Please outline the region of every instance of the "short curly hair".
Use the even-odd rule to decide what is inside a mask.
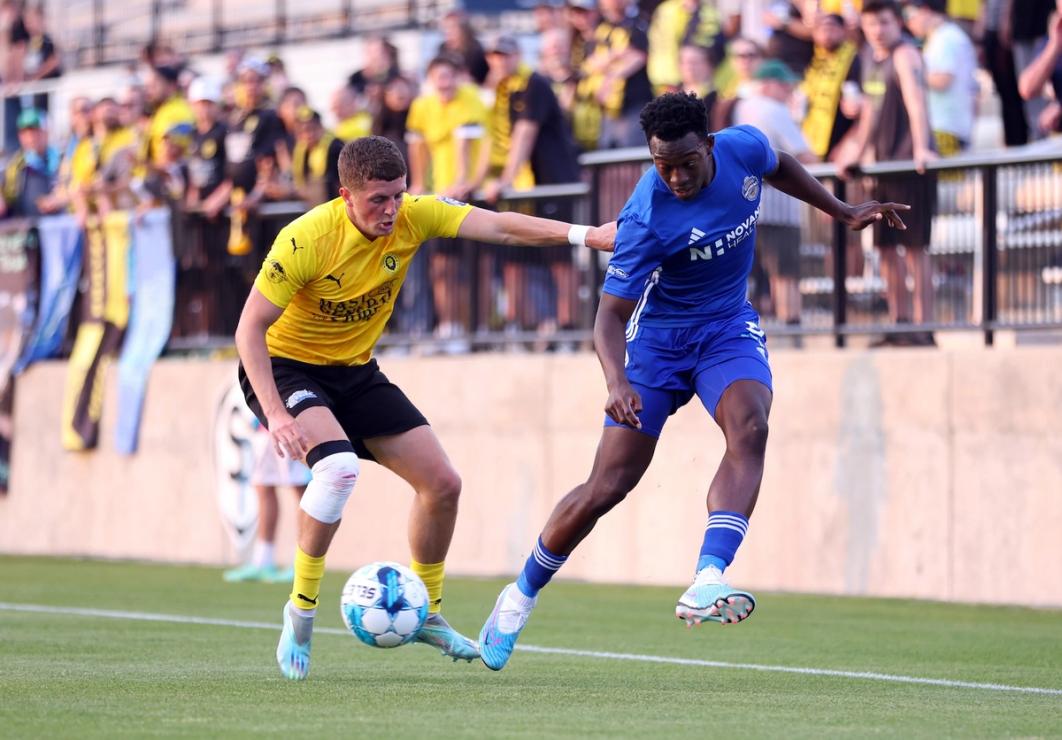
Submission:
[[[655,137],[663,141],[675,141],[692,132],[703,138],[708,137],[708,120],[707,111],[702,100],[694,93],[673,92],[664,94],[647,103],[640,113],[640,123],[647,141]]]
[[[371,180],[390,181],[407,175],[407,166],[402,154],[397,145],[387,138],[379,136],[369,136],[351,140],[344,145],[339,155],[338,168],[341,185],[349,190],[353,190]]]

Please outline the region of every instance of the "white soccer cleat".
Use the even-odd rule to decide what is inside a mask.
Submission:
[[[744,620],[750,616],[756,605],[755,598],[749,593],[733,589],[723,578],[721,571],[714,567],[709,566],[698,573],[693,583],[679,599],[675,611],[676,617],[691,627],[698,625],[705,621],[712,621],[724,624],[735,624]]]

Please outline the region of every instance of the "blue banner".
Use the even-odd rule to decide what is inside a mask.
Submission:
[[[65,335],[70,314],[77,291],[81,270],[83,247],[83,233],[72,214],[40,218],[37,224],[39,237],[40,267],[39,307],[36,321],[26,340],[22,354],[14,368],[14,373],[21,373],[34,361],[53,357],[59,352]]]
[[[151,368],[168,341],[172,327],[175,298],[176,265],[173,253],[170,213],[168,209],[158,208],[148,212],[131,224],[129,291],[131,295],[131,311],[119,363],[118,375],[119,385],[118,412],[115,441],[118,452],[131,455],[137,449],[138,435],[147,383]]]

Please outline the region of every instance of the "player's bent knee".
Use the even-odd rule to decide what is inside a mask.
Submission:
[[[743,420],[728,436],[727,445],[730,450],[744,454],[761,455],[765,453],[769,429],[766,417],[758,414]]]
[[[341,519],[344,506],[352,491],[360,472],[360,463],[350,442],[345,440],[322,443],[307,453],[307,463],[311,465],[312,479],[300,501],[300,508],[313,518],[325,524],[333,524]]]
[[[421,492],[431,497],[435,503],[456,505],[462,489],[462,481],[458,473],[452,467],[447,467],[437,475],[433,477],[428,485]]]

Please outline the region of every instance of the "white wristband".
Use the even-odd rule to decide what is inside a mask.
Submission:
[[[583,225],[572,225],[569,230],[568,235],[569,244],[575,246],[586,247],[586,236],[590,227]]]

